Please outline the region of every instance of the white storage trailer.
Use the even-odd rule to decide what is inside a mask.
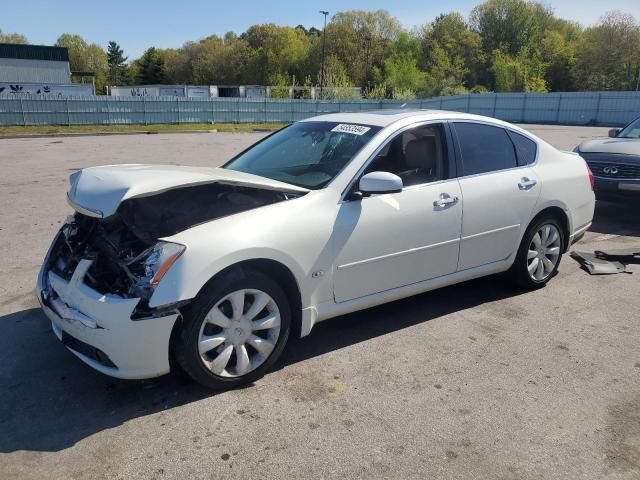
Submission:
[[[185,85],[136,85],[134,86],[113,86],[107,87],[108,95],[113,96],[135,97],[140,96],[165,96],[178,97],[201,98],[266,98],[268,87],[261,86],[229,85],[215,85],[207,86]]]

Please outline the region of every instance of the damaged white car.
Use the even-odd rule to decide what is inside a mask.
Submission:
[[[267,137],[220,168],[126,165],[88,168],[72,175],[68,199],[75,212],[57,235],[47,255],[37,281],[37,294],[58,338],[79,358],[104,374],[131,379],[161,376],[177,364],[197,381],[212,388],[232,387],[258,379],[277,360],[290,338],[308,335],[316,322],[447,285],[508,270],[519,285],[532,288],[546,284],[556,273],[562,255],[591,225],[594,208],[593,182],[585,162],[576,154],[561,152],[516,126],[492,119],[450,111],[386,111],[327,115],[298,122]]]

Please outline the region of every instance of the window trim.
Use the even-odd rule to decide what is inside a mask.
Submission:
[[[505,129],[511,140],[514,146],[516,153],[516,159],[518,166],[529,166],[534,164],[537,160],[539,148],[538,143],[534,140],[527,136],[523,135],[523,134],[512,129]],[[534,160],[530,163],[524,165],[520,165],[519,160],[518,147],[515,142],[514,138],[517,138],[516,135],[524,138],[530,141],[534,144],[535,148]]]
[[[362,177],[365,170],[375,159],[380,152],[392,141],[399,135],[406,131],[425,126],[434,125],[438,125],[442,127],[447,150],[447,165],[450,172],[449,178],[410,186],[405,188],[401,191],[424,187],[428,185],[433,185],[457,179],[459,169],[456,161],[455,144],[448,120],[428,120],[426,121],[419,121],[405,126],[390,133],[380,143],[373,152],[361,166],[342,192],[339,203],[343,203],[355,201],[347,198],[354,186]]]
[[[479,176],[488,175],[520,169],[530,168],[538,164],[540,148],[538,143],[534,138],[509,126],[497,124],[490,122],[473,119],[456,119],[450,121],[450,126],[454,140],[454,146],[456,157],[456,164],[458,171],[462,174],[458,175],[458,179],[478,177]],[[464,168],[462,155],[458,133],[455,127],[455,123],[469,123],[482,125],[504,129],[514,149],[514,154],[516,157],[516,166],[509,168],[467,175],[464,174]],[[521,135],[534,142],[536,146],[536,155],[533,163],[525,165],[518,165],[517,149],[508,132],[513,132]]]

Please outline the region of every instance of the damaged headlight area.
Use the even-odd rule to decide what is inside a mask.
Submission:
[[[179,244],[170,242],[160,241],[156,245],[144,251],[139,255],[133,259],[125,262],[122,267],[125,271],[132,281],[134,294],[144,299],[148,299],[169,269],[185,250],[186,246]]]
[[[101,293],[118,295],[124,298],[140,298],[148,301],[156,287],[173,264],[187,248],[183,245],[164,241],[157,241],[152,245],[136,236],[121,218],[99,219],[77,213],[69,218],[63,227],[50,257],[49,268],[67,280],[71,279],[80,260],[89,258],[93,263],[84,276],[84,283]]]

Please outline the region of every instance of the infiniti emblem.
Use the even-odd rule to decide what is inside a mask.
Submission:
[[[605,166],[603,170],[604,173],[612,175],[616,175],[618,172],[618,167],[614,166]]]

